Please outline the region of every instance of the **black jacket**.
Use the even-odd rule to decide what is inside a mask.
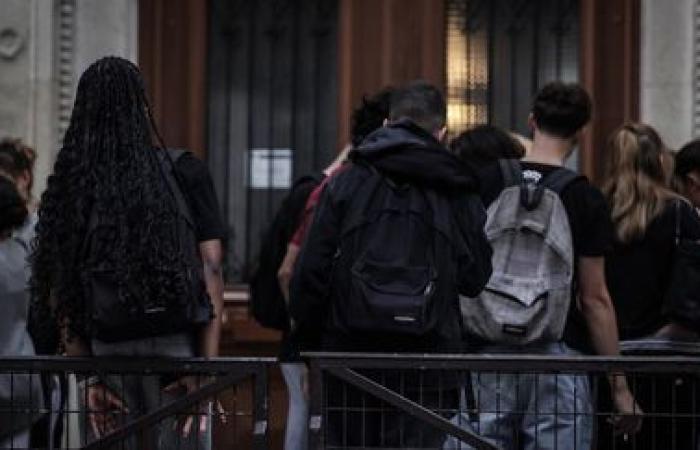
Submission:
[[[306,341],[307,350],[320,342],[322,350],[355,351],[455,351],[461,349],[462,331],[457,292],[472,297],[482,290],[491,275],[491,248],[483,232],[486,215],[478,194],[476,176],[430,134],[408,121],[401,121],[374,131],[351,155],[351,162],[342,171],[333,176],[322,195],[310,229],[296,265],[290,292],[290,313],[297,325],[296,336]],[[365,188],[377,174],[368,165],[393,181],[410,184],[426,192],[436,223],[440,222],[464,251],[455,253],[460,255],[455,263],[456,290],[447,301],[450,309],[444,313],[435,339],[415,349],[413,343],[405,345],[357,336],[345,336],[329,318],[328,312],[334,297],[331,279],[334,256],[338,248],[344,217],[359,204],[363,204],[362,195],[370,195]]]

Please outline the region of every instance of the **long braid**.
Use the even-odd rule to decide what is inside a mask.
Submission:
[[[177,301],[188,288],[181,269],[183,262],[179,248],[175,221],[177,209],[162,175],[159,157],[152,144],[151,129],[155,130],[140,73],[131,62],[118,57],[108,57],[99,60],[90,66],[80,78],[71,120],[41,203],[33,254],[33,273],[31,283],[36,309],[48,308],[51,296],[56,317],[69,319],[71,331],[84,336],[91,331],[87,310],[90,300],[84,298],[82,273],[85,269],[98,266],[113,270],[121,282],[136,287],[141,296],[132,296],[129,289],[120,289],[120,295],[127,304],[147,299],[163,303]],[[85,237],[93,210],[99,224],[91,248],[85,249]]]

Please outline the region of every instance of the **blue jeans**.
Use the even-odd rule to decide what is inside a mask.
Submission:
[[[304,390],[304,385],[308,376],[308,371],[304,363],[281,363],[280,365],[287,387],[289,395],[289,403],[285,434],[284,450],[306,450],[308,447],[308,437],[309,403],[308,399]]]
[[[177,400],[184,393],[166,393],[162,391],[164,379],[160,375],[126,374],[109,374],[101,381],[114,391],[125,403],[129,410],[128,414],[118,415],[117,422],[123,425],[136,419],[140,416],[162,407]],[[186,334],[175,334],[114,343],[92,342],[93,353],[97,356],[169,357],[180,358],[191,358],[194,354],[193,338]],[[171,416],[162,420],[152,428],[149,439],[156,449],[163,450],[169,449],[186,450],[208,450],[212,448],[211,435],[211,407],[205,413],[209,416],[205,433],[197,433],[198,425],[194,425],[188,436],[184,438],[177,427],[177,418],[182,418],[183,414],[176,417]],[[122,450],[135,450],[141,448],[137,436],[133,435],[113,447]],[[88,442],[92,442],[96,439],[87,418],[83,418]],[[83,392],[81,400],[85,398]]]
[[[477,432],[481,436],[508,450],[547,450],[551,449],[568,450],[589,450],[592,444],[594,417],[593,402],[589,379],[586,374],[538,374],[525,372],[516,374],[508,373],[472,373],[472,380],[475,404],[478,413],[475,422],[464,414],[454,418],[453,422]],[[578,354],[561,342],[526,348],[490,347],[483,349],[482,353],[518,353],[562,355]],[[449,448],[470,448],[464,444],[459,447],[453,440]],[[524,372],[529,368],[523,367]]]

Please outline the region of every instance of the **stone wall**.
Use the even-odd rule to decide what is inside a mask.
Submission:
[[[43,189],[70,114],[76,82],[81,72],[94,60],[105,55],[120,55],[136,61],[138,0],[0,0],[0,121],[0,137],[19,137],[36,148],[39,156],[37,164],[35,194],[39,194]]]
[[[696,51],[695,43],[700,35],[700,20],[696,19],[697,0],[674,0],[670,1],[642,0],[640,90],[641,120],[657,128],[669,147],[676,150],[700,131],[700,103],[695,79],[699,75],[697,69],[700,59],[694,56]]]

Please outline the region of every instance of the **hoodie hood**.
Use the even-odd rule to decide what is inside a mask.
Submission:
[[[378,129],[369,135],[349,156],[350,160],[368,163],[387,176],[408,182],[441,190],[474,190],[478,188],[477,178],[473,171],[429,133],[409,120],[401,120]]]

